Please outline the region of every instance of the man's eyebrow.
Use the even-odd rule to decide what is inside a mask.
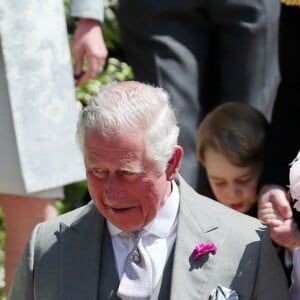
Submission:
[[[125,171],[137,173],[140,173],[144,171],[144,170],[145,169],[140,166],[126,166],[124,167],[123,167],[119,170],[124,171]]]

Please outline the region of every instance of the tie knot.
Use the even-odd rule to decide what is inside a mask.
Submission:
[[[140,231],[135,231],[132,235],[132,239],[135,245],[137,245],[142,236],[143,236],[144,230],[138,230]]]

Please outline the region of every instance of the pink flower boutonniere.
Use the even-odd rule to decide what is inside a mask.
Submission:
[[[214,254],[216,253],[217,249],[216,245],[212,243],[206,243],[208,244],[202,243],[201,243],[195,247],[193,251],[193,255],[192,256],[193,260],[197,260],[198,259],[204,255],[211,253]]]

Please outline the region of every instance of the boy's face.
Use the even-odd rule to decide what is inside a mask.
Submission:
[[[260,163],[244,167],[238,167],[233,164],[221,153],[210,148],[205,153],[205,166],[209,182],[216,199],[223,204],[242,213],[247,213],[254,205],[257,201],[257,187],[262,168],[262,164]]]

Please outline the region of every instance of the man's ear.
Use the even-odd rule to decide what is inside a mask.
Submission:
[[[166,176],[167,180],[171,181],[172,180],[176,177],[179,171],[179,170],[183,155],[184,152],[182,147],[178,145],[175,145],[174,147],[174,151],[172,155],[172,156],[168,162],[168,164],[166,170]]]

